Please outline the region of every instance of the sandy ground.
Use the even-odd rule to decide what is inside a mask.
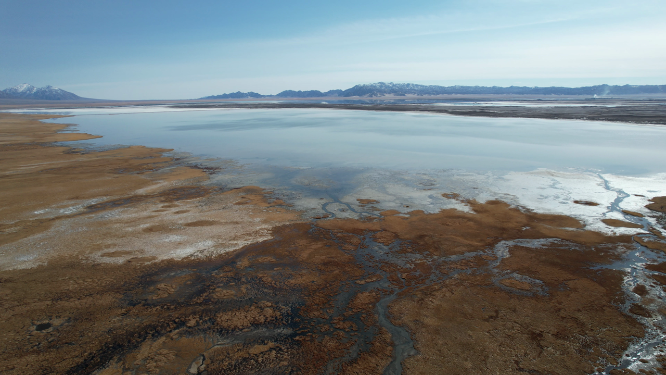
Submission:
[[[203,169],[178,165],[161,150],[133,147],[97,153],[56,146],[51,142],[90,138],[86,134],[58,133],[64,125],[40,123],[44,116],[0,114],[0,365],[2,374],[179,374],[314,373],[583,374],[605,371],[612,374],[661,373],[666,347],[662,343],[649,350],[633,349],[664,334],[666,266],[658,256],[642,263],[628,263],[627,257],[640,249],[636,241],[643,241],[661,253],[663,226],[641,236],[604,234],[586,229],[583,222],[568,216],[539,214],[495,200],[479,203],[451,193],[442,196],[466,207],[464,211],[450,208],[436,213],[385,211],[375,218],[302,221],[300,214],[256,186],[224,191],[209,184]],[[666,213],[663,198],[654,198],[648,208],[655,216]],[[358,202],[370,210],[381,202],[369,198]],[[632,369],[615,369],[628,357]],[[634,267],[633,277],[624,269]]]

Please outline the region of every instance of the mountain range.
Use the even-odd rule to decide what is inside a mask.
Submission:
[[[72,93],[55,87],[49,86],[39,88],[25,83],[0,91],[0,99],[24,99],[47,100],[80,100],[84,98]]]
[[[408,83],[388,83],[380,82],[371,84],[361,84],[345,90],[332,90],[324,92],[316,90],[302,91],[287,90],[274,95],[262,95],[255,92],[244,93],[240,92],[204,97],[200,99],[234,99],[257,98],[300,98],[323,97],[367,97],[400,96],[414,95],[419,96],[452,95],[566,95],[606,96],[611,95],[650,94],[666,94],[666,85],[601,85],[572,88],[568,87],[538,87],[516,86],[505,87],[491,86],[449,86],[423,85]]]
[[[264,95],[254,92],[237,92],[208,96],[199,99],[243,99],[280,98],[353,97],[364,97],[368,98],[388,96],[408,96],[467,95],[569,95],[602,96],[642,94],[666,94],[666,85],[601,85],[581,87],[538,87],[516,86],[504,87],[492,86],[450,86],[424,85],[409,83],[380,83],[360,84],[345,90],[338,89],[326,91],[312,90],[304,91],[286,90],[274,95]],[[67,100],[85,100],[87,99],[67,91],[55,87],[49,86],[39,88],[25,83],[0,91],[0,99]]]
[[[239,92],[208,96],[200,99],[240,99],[263,98],[269,98],[273,97],[282,98],[302,98],[321,97],[342,96],[343,90],[331,90],[324,92],[317,90],[302,91],[286,90],[274,95],[264,95],[253,92]]]

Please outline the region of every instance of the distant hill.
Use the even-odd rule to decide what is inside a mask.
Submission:
[[[620,86],[600,85],[574,88],[566,87],[537,87],[515,86],[505,87],[489,86],[448,86],[422,85],[407,83],[388,83],[380,82],[372,84],[357,85],[344,91],[341,96],[348,97],[358,96],[363,97],[375,97],[387,95],[399,96],[410,95],[424,95],[479,94],[483,95],[494,94],[529,95],[596,95],[600,96],[611,95],[645,94],[666,93],[666,85],[626,85]]]
[[[325,97],[371,97],[416,95],[421,96],[452,95],[576,95],[598,96],[642,94],[666,94],[666,85],[602,85],[570,88],[572,87],[538,87],[516,86],[505,87],[491,86],[449,86],[423,85],[408,83],[388,83],[380,82],[371,84],[361,84],[345,90],[331,90],[323,92],[317,90],[301,91],[287,90],[275,95],[262,95],[254,92],[244,93],[239,92],[205,97],[200,99],[230,99],[253,98],[302,98]]]
[[[344,90],[331,90],[326,92],[322,92],[317,90],[303,91],[286,90],[274,95],[262,95],[255,92],[241,92],[229,93],[218,95],[207,96],[199,99],[240,99],[263,98],[270,98],[274,97],[281,98],[304,98],[315,97],[338,96]]]
[[[239,91],[234,93],[229,93],[218,95],[209,96],[201,98],[202,99],[237,99],[258,98],[262,98],[266,96],[253,92],[248,92],[244,93]]]
[[[318,97],[322,97],[339,96],[344,90],[331,90],[323,92],[317,90],[301,91],[287,90],[279,93],[274,96],[284,98],[301,98]]]
[[[70,92],[50,86],[38,88],[29,84],[25,84],[25,83],[0,91],[0,98],[7,99],[24,99],[47,100],[79,100],[84,99]]]

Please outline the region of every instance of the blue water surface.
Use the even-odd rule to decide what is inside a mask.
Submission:
[[[572,168],[590,169],[625,175],[639,175],[666,172],[666,127],[658,125],[641,125],[590,121],[468,117],[432,114],[320,109],[232,109],[136,113],[108,109],[91,113],[71,111],[76,117],[50,120],[59,123],[76,123],[79,131],[104,137],[86,142],[102,146],[120,144],[167,148],[202,156],[231,159],[244,163],[299,167],[360,167],[417,170],[426,169],[461,169],[470,170],[525,171],[541,168],[557,169]]]

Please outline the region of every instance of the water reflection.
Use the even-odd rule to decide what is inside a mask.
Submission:
[[[219,110],[145,113],[124,113],[111,116],[81,114],[74,119],[68,118],[53,120],[62,123],[77,122],[79,131],[105,136],[92,142],[97,145],[138,144],[154,147],[165,147],[198,155],[237,160],[243,163],[306,167],[360,167],[402,169],[450,169],[524,171],[540,168],[581,168],[628,175],[636,175],[664,172],[662,160],[666,159],[666,127],[568,120],[460,117],[445,115],[318,109],[224,109]]]

